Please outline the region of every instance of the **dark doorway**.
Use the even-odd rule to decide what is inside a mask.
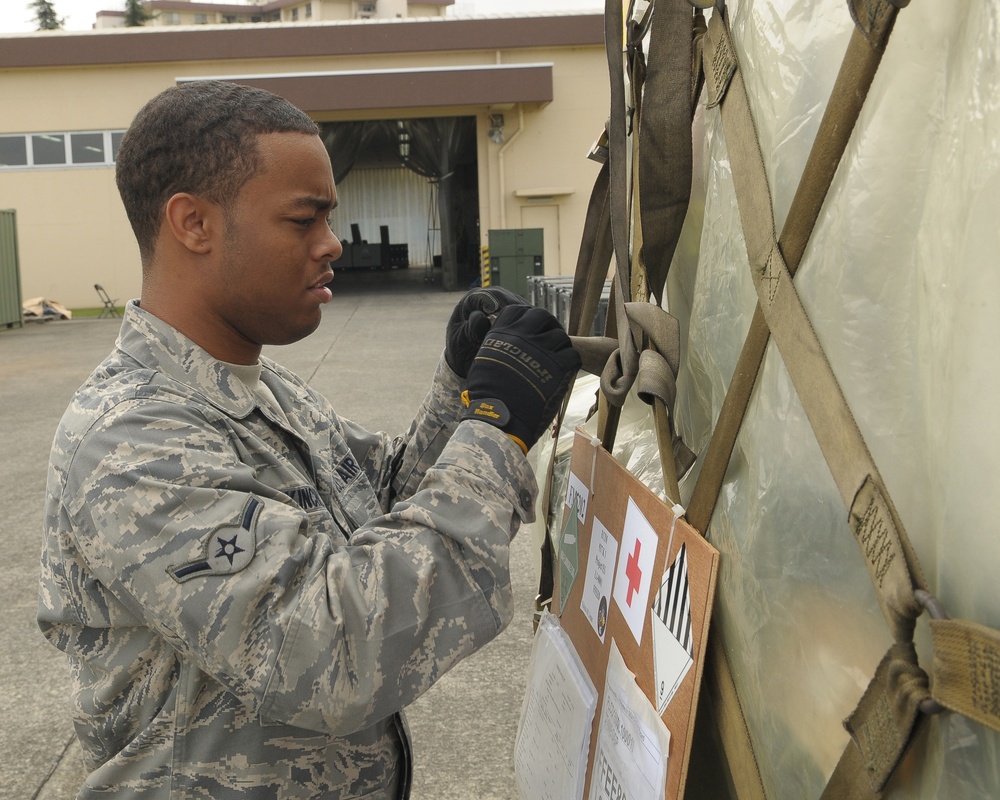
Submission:
[[[479,276],[479,213],[478,177],[475,117],[438,117],[430,118],[322,123],[322,134],[331,158],[345,213],[335,212],[342,230],[337,230],[346,243],[360,242],[351,261],[345,261],[343,268],[388,268],[402,265],[402,245],[407,245],[407,266],[422,268],[428,281],[439,281],[445,290],[463,289],[473,284]],[[396,262],[383,263],[395,244]],[[417,200],[420,185],[425,189],[425,201]],[[372,248],[387,245],[378,254]]]

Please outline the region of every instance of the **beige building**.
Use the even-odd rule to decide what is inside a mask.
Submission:
[[[598,166],[586,156],[604,125],[609,104],[602,17],[598,14],[479,18],[415,17],[414,10],[442,5],[409,3],[409,18],[102,29],[83,33],[40,33],[0,37],[0,208],[16,209],[22,296],[52,298],[72,307],[98,305],[93,285],[100,282],[119,301],[138,295],[140,284],[138,253],[114,184],[114,157],[120,137],[137,110],[154,94],[181,81],[211,77],[265,87],[285,96],[321,123],[384,120],[383,131],[407,128],[412,120],[459,120],[470,133],[472,160],[462,190],[468,193],[472,223],[465,225],[475,255],[491,229],[543,228],[546,274],[571,274],[575,265],[588,200]],[[411,267],[432,259],[443,229],[432,200],[436,183],[375,155],[363,156],[339,185],[346,214],[335,212],[334,227],[344,240],[351,238],[351,223],[360,223],[363,237],[378,243],[380,214],[405,194],[427,198],[422,205],[389,222],[392,242],[410,243]],[[445,288],[463,288],[478,265],[467,254],[457,274],[442,273]],[[305,7],[281,1],[259,4],[260,9]],[[313,14],[327,14],[328,2],[312,1]]]
[[[388,19],[434,17],[444,16],[446,6],[453,5],[454,0],[339,0],[251,0],[245,3],[232,3],[198,2],[194,0],[147,0],[145,7],[151,18],[147,23],[149,27],[192,25],[286,22],[311,22],[353,19]],[[99,29],[124,26],[124,11],[108,10],[98,12],[95,27]]]

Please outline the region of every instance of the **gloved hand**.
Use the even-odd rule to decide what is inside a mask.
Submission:
[[[512,305],[503,309],[485,338],[469,370],[466,393],[463,397],[468,407],[462,418],[481,420],[497,426],[517,442],[526,454],[553,420],[570,382],[582,363],[560,323],[547,310],[529,305]]]
[[[500,287],[475,288],[466,293],[456,306],[447,325],[445,358],[449,366],[458,375],[463,378],[467,377],[469,368],[494,320],[501,310],[510,305],[527,305],[526,301],[519,295]]]

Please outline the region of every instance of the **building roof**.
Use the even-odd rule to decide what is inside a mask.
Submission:
[[[268,90],[282,96],[306,112],[352,110],[432,108],[443,106],[475,106],[514,103],[547,103],[553,100],[553,63],[507,64],[294,73],[202,76],[178,79],[180,83],[207,79],[224,80]]]
[[[221,26],[113,28],[82,32],[0,36],[0,68],[5,69],[248,59],[383,54],[604,45],[604,22],[602,13],[454,18],[433,18],[300,23],[238,24]]]

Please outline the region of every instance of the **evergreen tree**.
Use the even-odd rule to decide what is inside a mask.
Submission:
[[[53,3],[49,0],[33,0],[27,7],[34,12],[37,30],[57,30],[62,28],[65,19],[57,17]]]
[[[130,27],[135,27],[142,26],[152,18],[152,14],[146,10],[144,0],[126,0],[125,7],[125,26]]]

